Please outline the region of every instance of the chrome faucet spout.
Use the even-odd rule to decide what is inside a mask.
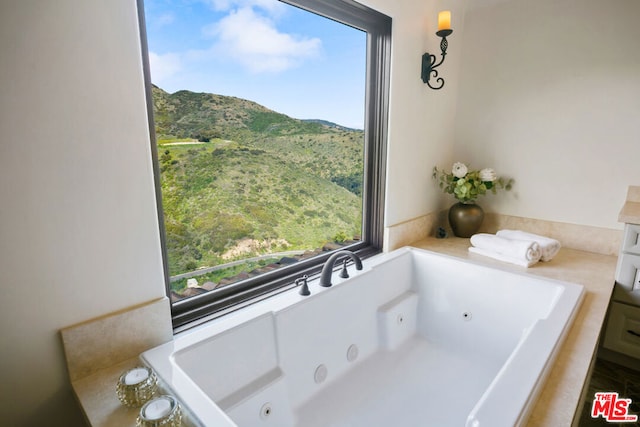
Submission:
[[[361,259],[354,253],[346,250],[342,250],[337,252],[330,256],[324,265],[321,273],[320,282],[320,286],[324,287],[328,287],[332,286],[331,279],[332,274],[334,266],[338,258],[344,256],[348,256],[353,260],[357,270],[362,270],[363,267]]]

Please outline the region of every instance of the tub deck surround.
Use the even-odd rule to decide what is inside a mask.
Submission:
[[[619,250],[623,234],[622,230],[604,228],[506,215],[489,212],[485,212],[485,218],[479,232],[493,234],[502,229],[522,230],[532,233],[554,238],[562,243],[562,247],[608,255],[617,255]],[[436,213],[432,213],[385,228],[385,252],[409,245],[435,235],[437,227],[442,226],[453,236],[447,220],[447,209]],[[620,218],[635,218],[640,222],[640,187],[630,187],[627,203],[623,209]]]
[[[123,372],[141,364],[139,353],[173,339],[170,313],[170,304],[167,296],[156,300],[61,329],[60,333],[64,349],[71,385],[89,424],[93,426],[116,427],[135,426],[138,410],[125,407],[119,401],[116,394],[116,386],[118,379]]]
[[[108,367],[101,369],[86,377],[78,379],[72,382],[73,390],[80,403],[87,421],[89,425],[109,427],[113,426],[134,427],[140,409],[125,407],[118,399],[116,393],[116,385],[119,378],[122,373],[142,364],[137,356]]]
[[[570,426],[580,402],[581,389],[588,381],[590,361],[597,347],[598,335],[602,326],[613,287],[613,281],[617,257],[565,248],[550,262],[537,264],[525,271],[530,274],[584,284],[586,292],[579,310],[559,352],[555,363],[530,413],[527,426],[543,426],[547,427]],[[134,426],[137,412],[121,406],[115,394],[115,385],[119,375],[125,370],[140,362],[135,358],[124,361],[118,366],[102,369],[73,383],[74,390],[91,426],[112,427]],[[465,259],[473,257],[477,262],[489,265],[498,265],[505,269],[520,271],[524,269],[468,253],[469,240],[457,238],[440,239],[429,238],[416,242],[413,246]],[[186,333],[180,334],[174,338],[187,337],[195,342],[201,340],[205,324]],[[225,316],[231,321],[239,324],[249,319],[243,312],[236,312]],[[204,402],[208,399],[202,393],[193,400]],[[228,421],[228,417],[219,410],[220,421]],[[339,284],[341,280],[335,273],[334,280]]]
[[[500,265],[488,268],[483,260],[467,260],[418,249],[406,248],[366,260],[364,270],[345,280],[335,278],[336,286],[324,290],[311,281],[312,296],[303,297],[294,292],[285,292],[264,303],[256,304],[176,337],[174,341],[145,352],[140,356],[205,425],[242,426],[407,425],[525,425],[538,393],[546,388],[545,380],[584,294],[582,285],[532,275]]]

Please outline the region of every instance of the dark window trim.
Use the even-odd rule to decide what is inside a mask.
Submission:
[[[367,38],[365,144],[363,203],[363,232],[362,241],[343,248],[353,251],[362,257],[370,256],[381,251],[383,243],[384,225],[384,209],[386,174],[386,156],[389,101],[390,57],[391,47],[391,18],[352,0],[280,0],[289,4],[366,32]],[[304,273],[310,276],[318,274],[331,252],[320,255],[271,272],[173,303],[171,308],[174,330],[181,330],[210,318],[218,316],[292,287],[293,281]],[[137,0],[143,70],[156,198],[166,292],[170,296],[170,285],[163,212],[159,165],[153,113],[153,101],[143,0]]]

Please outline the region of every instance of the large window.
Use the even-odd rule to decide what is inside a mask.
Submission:
[[[273,0],[144,0],[138,0],[143,54],[167,292],[171,296],[175,327],[221,313],[291,286],[298,276],[317,274],[333,250],[348,249],[365,256],[378,252],[382,245],[390,34],[391,19],[350,0],[300,0],[284,2]]]

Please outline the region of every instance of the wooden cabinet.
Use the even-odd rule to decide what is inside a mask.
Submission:
[[[640,243],[639,239],[640,233],[640,225],[632,224],[626,224],[624,234],[622,246],[618,261],[615,278],[616,282],[613,298],[614,301],[640,306]]]
[[[633,306],[615,302],[611,303],[604,341],[604,347],[612,350],[640,359],[640,307]]]
[[[612,301],[610,306],[607,324],[604,337],[603,346],[608,349],[636,358],[640,359],[640,224],[626,224],[621,250],[618,260],[615,278],[616,282]]]

